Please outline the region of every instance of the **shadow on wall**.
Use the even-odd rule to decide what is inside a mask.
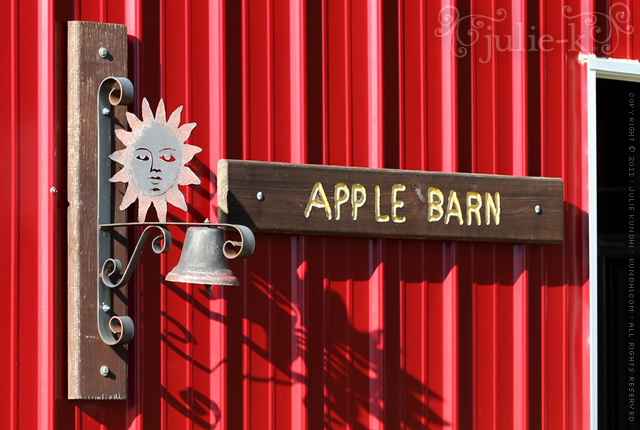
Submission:
[[[166,282],[167,290],[193,305],[194,311],[227,325],[227,428],[240,428],[250,419],[252,427],[265,424],[270,410],[276,421],[285,420],[291,425],[291,407],[295,408],[294,391],[302,391],[303,412],[308,416],[309,428],[368,428],[364,420],[371,416],[391,427],[401,424],[408,428],[446,427],[450,425],[433,406],[444,402],[437,389],[433,389],[402,367],[402,345],[399,339],[403,323],[395,313],[401,304],[397,291],[399,278],[409,286],[425,282],[437,290],[454,267],[459,267],[459,337],[458,341],[460,426],[471,421],[473,413],[473,372],[474,294],[483,294],[494,285],[506,294],[524,273],[501,257],[513,256],[514,248],[508,244],[458,244],[453,266],[431,259],[432,268],[398,276],[401,258],[384,259],[386,272],[395,271],[395,283],[385,278],[385,331],[366,331],[354,325],[353,303],[347,303],[341,293],[332,289],[333,283],[369,281],[379,266],[372,266],[358,273],[334,271],[329,279],[317,279],[317,274],[305,271],[292,278],[290,270],[291,254],[281,255],[277,262],[269,259],[266,245],[249,262],[234,262],[232,268],[241,279],[241,287],[224,289],[228,317],[209,311],[208,300],[221,300],[221,289],[212,288],[212,297],[206,296],[204,286],[193,286],[193,298],[180,286]],[[532,423],[538,422],[539,408],[535,403],[539,395],[541,336],[539,322],[543,315],[539,304],[542,289],[585,284],[578,274],[579,259],[563,262],[563,245],[526,245],[527,262],[522,269],[529,271],[529,373]],[[190,387],[177,393],[163,389],[161,396],[171,408],[191,419],[200,428],[216,428],[223,413],[216,401],[207,394]],[[198,344],[198,339],[179,320],[163,312],[167,325],[162,341],[167,348],[200,371],[211,374],[224,363],[217,363],[212,367],[198,362],[184,352],[186,344]],[[291,252],[291,236],[264,236],[262,243],[271,241],[272,250]],[[304,286],[305,311],[291,299],[296,282]],[[570,220],[587,223],[587,214],[567,204]],[[425,242],[425,255],[441,255],[442,242]],[[413,246],[403,241],[385,240],[387,251],[402,242],[405,250]],[[544,260],[548,261],[546,282],[535,268],[545,266]],[[372,356],[383,354],[383,369]],[[565,264],[571,269],[563,273],[556,268]],[[574,226],[566,235],[571,236],[581,229]],[[333,250],[343,239],[332,239]],[[383,386],[370,383],[382,379]],[[420,241],[410,241],[420,248]]]
[[[206,296],[202,285],[194,286],[191,298],[181,286],[166,282],[167,290],[192,304],[194,310],[227,325],[228,360],[227,365],[227,412],[228,428],[241,428],[247,415],[253,420],[251,427],[267,419],[268,396],[274,395],[276,422],[280,414],[291,422],[289,406],[281,408],[295,385],[302,384],[302,406],[308,415],[309,428],[340,428],[350,426],[355,429],[369,428],[365,420],[369,415],[382,422],[387,414],[386,405],[402,403],[401,420],[407,428],[421,428],[428,425],[445,426],[449,424],[428,405],[441,404],[443,399],[418,379],[401,368],[394,370],[394,377],[383,377],[384,369],[370,359],[372,353],[397,354],[402,354],[395,345],[383,352],[383,330],[363,331],[353,325],[354,316],[339,293],[328,289],[322,292],[323,298],[321,304],[307,299],[307,306],[321,308],[307,311],[307,320],[324,313],[323,322],[306,322],[298,305],[291,302],[291,275],[287,272],[285,278],[272,279],[272,285],[261,278],[262,268],[247,272],[249,277],[244,286],[224,289],[228,302],[227,317],[210,311],[206,300],[220,300],[220,290],[213,287],[211,297]],[[194,424],[202,428],[216,428],[222,413],[218,404],[206,394],[191,388],[177,392],[170,392],[163,387],[161,396],[171,408],[192,419]],[[214,373],[223,362],[211,367],[197,361],[184,352],[186,343],[198,344],[198,339],[177,319],[163,312],[167,328],[161,339],[167,348],[202,372]],[[383,388],[369,382],[381,379],[385,382]],[[241,275],[242,269],[234,266],[234,273]],[[297,279],[301,282],[309,288],[304,279]],[[402,394],[396,394],[402,384]],[[372,384],[379,390],[372,392]],[[395,330],[389,336],[398,336]],[[401,361],[396,357],[393,363]]]

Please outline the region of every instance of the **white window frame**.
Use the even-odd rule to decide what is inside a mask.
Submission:
[[[598,242],[597,219],[597,129],[596,78],[602,78],[623,81],[640,82],[640,63],[636,60],[622,60],[597,58],[593,56],[582,56],[586,61],[588,69],[587,73],[588,125],[588,162],[589,226],[589,280],[590,290],[589,294],[590,318],[590,384],[591,430],[598,430],[598,299]]]

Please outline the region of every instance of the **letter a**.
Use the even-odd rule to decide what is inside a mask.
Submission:
[[[310,213],[312,208],[324,208],[326,213],[327,219],[330,220],[332,219],[332,214],[330,206],[321,182],[317,182],[312,189],[308,203],[304,213],[305,217],[309,219]],[[320,199],[316,198],[319,194]]]

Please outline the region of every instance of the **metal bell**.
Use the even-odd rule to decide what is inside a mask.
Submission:
[[[166,281],[186,283],[202,284],[206,285],[235,286],[239,285],[238,280],[229,268],[227,260],[223,253],[223,246],[225,242],[224,232],[220,229],[207,227],[191,227],[187,230],[180,261],[166,277]]]

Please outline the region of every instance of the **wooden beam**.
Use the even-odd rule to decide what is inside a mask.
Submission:
[[[245,225],[256,231],[281,233],[435,239],[553,243],[563,241],[563,184],[561,179],[549,178],[431,172],[275,163],[229,160],[220,160],[218,167],[218,196],[220,221]]]
[[[74,21],[68,23],[68,268],[68,399],[127,399],[127,347],[122,345],[110,346],[101,341],[97,325],[97,286],[99,270],[97,252],[97,209],[98,205],[97,184],[98,147],[97,132],[97,89],[104,78],[111,76],[127,76],[127,31],[124,25]],[[117,315],[127,315],[127,286],[114,293],[112,311]],[[127,262],[126,231],[120,231],[112,246],[115,258]],[[116,124],[126,124],[126,107],[118,106],[114,110]],[[124,190],[124,183],[115,186],[114,207],[119,206]],[[126,222],[126,213],[114,209],[114,222]],[[103,365],[109,367],[109,373],[105,378],[99,371]],[[106,48],[108,53],[105,59],[99,55],[100,47]],[[121,143],[112,142],[113,149],[121,148]]]

